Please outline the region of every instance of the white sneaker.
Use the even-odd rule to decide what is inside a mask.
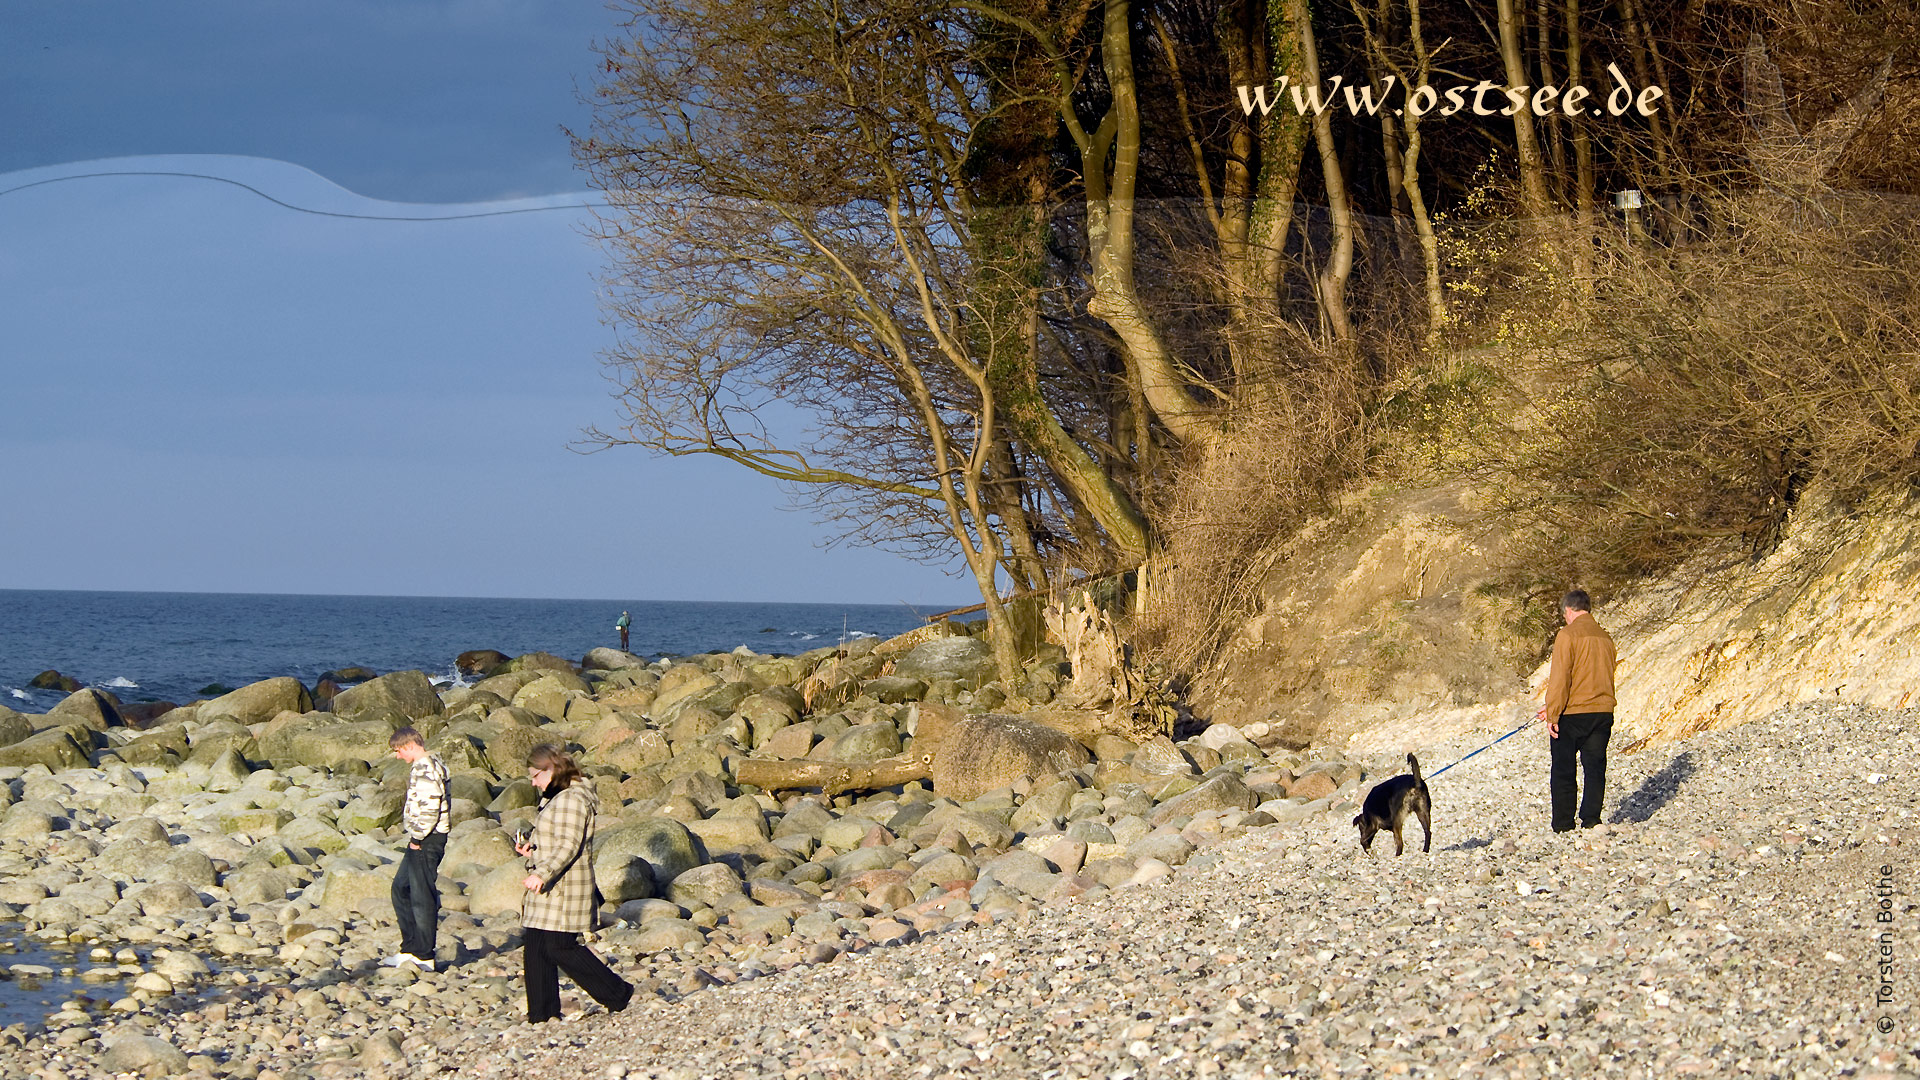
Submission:
[[[404,961],[422,969],[428,972],[433,972],[437,970],[436,964],[433,959],[424,959],[408,954],[402,954]]]
[[[398,953],[391,956],[384,958],[379,962],[382,967],[398,968],[415,959],[410,954]]]

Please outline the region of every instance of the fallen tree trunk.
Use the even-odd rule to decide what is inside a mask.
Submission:
[[[792,760],[746,759],[739,762],[735,775],[738,783],[757,787],[768,792],[809,788],[818,788],[829,797],[852,791],[867,791],[883,789],[917,780],[930,779],[932,753],[902,755],[871,762],[844,762],[797,759]]]

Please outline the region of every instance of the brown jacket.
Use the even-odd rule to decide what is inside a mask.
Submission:
[[[592,844],[598,799],[590,781],[583,776],[546,800],[538,811],[533,836],[533,853],[529,858],[529,872],[541,878],[543,887],[528,891],[523,899],[522,926],[564,932],[581,932],[593,929],[597,893],[592,867]]]
[[[1545,720],[1551,724],[1565,714],[1612,713],[1616,707],[1614,671],[1617,660],[1613,639],[1589,614],[1575,619],[1559,630],[1554,642],[1549,672],[1545,687]]]

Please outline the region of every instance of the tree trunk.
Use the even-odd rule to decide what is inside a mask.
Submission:
[[[1533,229],[1538,230],[1544,225],[1551,206],[1545,175],[1545,166],[1537,139],[1530,108],[1515,109],[1512,116],[1521,186],[1521,209]],[[1522,52],[1522,17],[1513,0],[1496,0],[1500,52],[1508,86],[1517,89],[1530,86],[1530,82]]]
[[[1352,342],[1353,328],[1346,300],[1346,286],[1352,269],[1354,236],[1352,211],[1331,126],[1332,106],[1313,115],[1311,124],[1321,163],[1333,236],[1332,246],[1317,278],[1320,304],[1330,338],[1344,346]],[[1317,45],[1306,0],[1287,0],[1298,35],[1302,76],[1306,85],[1318,91],[1321,81]]]

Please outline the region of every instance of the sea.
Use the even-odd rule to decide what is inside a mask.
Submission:
[[[631,614],[630,651],[648,659],[747,648],[762,654],[794,654],[860,637],[891,637],[925,624],[925,616],[959,604],[891,605],[672,601],[629,599],[574,600],[316,595],[0,590],[0,704],[21,712],[43,712],[66,695],[30,686],[37,674],[50,669],[127,701],[192,702],[214,687],[236,687],[268,677],[294,676],[310,686],[324,673],[356,665],[378,673],[415,668],[442,682],[461,682],[454,660],[463,651],[491,648],[512,656],[538,649],[578,661],[594,646],[618,647],[615,621],[623,610]]]

